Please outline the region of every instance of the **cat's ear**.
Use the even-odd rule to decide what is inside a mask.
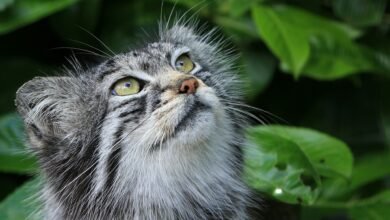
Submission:
[[[53,138],[57,138],[62,135],[61,128],[58,123],[61,119],[64,109],[64,104],[69,99],[70,93],[68,90],[72,87],[72,77],[37,77],[27,82],[18,89],[15,102],[18,112],[24,120],[27,134],[30,139],[36,140],[34,145],[42,145],[43,140]]]
[[[65,83],[71,79],[68,77],[37,77],[22,85],[16,92],[16,98],[15,102],[17,110],[22,117],[26,120],[30,120],[39,114],[41,117],[43,113],[48,110],[47,108],[51,105],[55,104],[56,99],[60,98],[61,87],[63,87]],[[38,110],[42,110],[43,111],[34,112]]]

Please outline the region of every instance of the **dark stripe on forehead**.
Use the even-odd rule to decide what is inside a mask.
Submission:
[[[120,68],[121,67],[117,64],[117,60],[114,58],[111,59],[102,64],[101,69],[103,71],[98,74],[98,81],[100,82],[107,76],[119,70]]]
[[[98,82],[102,82],[104,79],[104,78],[117,72],[122,68],[120,67],[115,67],[104,71],[100,73],[99,74],[97,81],[98,79]]]
[[[170,63],[171,57],[172,57],[170,52],[168,52],[165,56],[169,63]]]
[[[145,71],[148,71],[150,67],[150,64],[147,62],[145,62],[141,64],[141,69]]]

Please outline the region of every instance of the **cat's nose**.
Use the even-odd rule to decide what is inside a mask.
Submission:
[[[180,84],[179,89],[179,93],[182,94],[194,94],[199,86],[199,83],[197,79],[193,77],[189,77],[191,78],[184,79]]]

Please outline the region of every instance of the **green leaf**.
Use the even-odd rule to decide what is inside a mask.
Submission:
[[[262,52],[257,52],[247,49],[242,51],[242,60],[244,68],[242,74],[244,78],[246,89],[247,91],[246,96],[249,100],[253,100],[267,87],[271,80],[275,71],[276,67],[276,60],[269,54]]]
[[[302,74],[320,80],[332,80],[369,70],[376,70],[376,63],[366,55],[366,51],[352,40],[361,34],[352,28],[337,22],[315,15],[303,10],[288,6],[279,5],[271,6],[259,5],[253,9],[253,17],[262,38],[271,50],[282,62],[282,69],[288,72],[292,72],[296,78]]]
[[[39,178],[34,179],[29,181],[23,185],[10,195],[4,200],[0,204],[0,219],[5,220],[23,220],[27,219],[32,220],[36,220],[41,219],[34,215],[38,210],[41,206],[37,198],[38,194],[39,186]]]
[[[356,161],[356,165],[354,166],[350,181],[346,182],[341,180],[324,183],[324,189],[321,196],[328,200],[330,199],[343,197],[347,196],[359,188],[367,184],[390,175],[390,155],[387,151],[374,154],[366,155]]]
[[[308,76],[318,80],[333,80],[348,76],[349,75],[377,69],[375,63],[368,59],[367,52],[357,44],[350,40],[338,39],[326,36],[311,37],[310,43],[312,51],[312,55],[303,70],[302,69],[303,75]]]
[[[11,6],[14,2],[14,0],[0,0],[0,12]]]
[[[331,201],[319,202],[311,206],[306,206],[302,207],[302,219],[332,219],[336,216],[340,216],[340,213],[344,213],[349,215],[350,219],[357,220],[383,220],[388,219],[388,216],[390,216],[390,209],[388,208],[390,205],[390,190],[384,190],[371,197],[365,198],[355,198],[351,197],[348,201]]]
[[[357,162],[355,167],[354,167],[352,176],[348,190],[352,191],[364,185],[376,180],[390,175],[390,156],[389,152],[382,152],[377,154],[367,155],[362,158]]]
[[[217,24],[219,26],[223,27],[223,30],[228,33],[228,35],[232,37],[232,41],[233,40],[238,44],[243,44],[253,42],[253,41],[258,39],[259,36],[255,29],[253,22],[249,19],[245,18],[238,18],[234,19],[230,17],[224,16],[217,16],[213,17],[213,22]]]
[[[275,55],[279,57],[292,71],[296,76],[300,73],[303,67],[306,63],[310,54],[310,49],[309,44],[304,33],[297,29],[292,25],[290,25],[286,15],[290,10],[283,7],[276,8],[259,5],[253,9],[253,18],[258,29],[260,35]]]
[[[345,178],[349,178],[351,176],[353,161],[353,157],[347,145],[338,139],[311,129],[280,126],[271,126],[263,128],[269,132],[276,133],[280,136],[296,143],[308,157],[322,176],[337,177],[333,175],[335,174],[339,175]]]
[[[390,101],[388,97],[390,93],[390,81],[388,80],[386,81],[382,81],[381,86],[381,90],[380,97],[381,101],[380,110],[381,115],[380,120],[382,129],[385,139],[388,151],[389,149],[390,151]]]
[[[23,124],[20,118],[15,114],[10,114],[0,118],[0,171],[5,172],[26,173],[30,173],[36,169],[36,165],[35,160],[32,156],[28,154],[23,144],[24,140],[24,133]]]
[[[386,190],[373,197],[366,200],[356,205],[349,210],[350,217],[355,220],[387,220],[390,215],[390,190]]]
[[[4,11],[0,12],[0,34],[4,34],[26,25],[32,23],[36,21],[52,14],[77,2],[79,0],[55,0],[57,1],[49,0],[17,0],[11,7]]]
[[[367,26],[380,24],[382,20],[386,7],[387,0],[335,0],[331,1],[335,14],[346,21],[354,25],[361,26]]]
[[[241,16],[245,13],[250,10],[250,8],[259,0],[229,0],[229,12],[231,16],[236,18]]]
[[[340,177],[347,178],[350,176],[353,162],[352,154],[344,143],[332,137],[310,129],[282,126],[259,126],[248,129],[248,135],[249,145],[245,151],[245,177],[249,185],[256,189],[267,193],[284,202],[295,203],[313,204],[317,199],[321,186],[320,176],[325,179],[339,179]]]

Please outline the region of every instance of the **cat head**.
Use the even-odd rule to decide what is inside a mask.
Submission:
[[[231,103],[236,103],[240,101],[238,81],[232,71],[233,60],[212,42],[213,36],[212,32],[200,35],[192,29],[181,25],[177,25],[167,30],[161,31],[159,39],[138,49],[116,55],[97,66],[86,70],[78,70],[63,76],[45,77],[36,78],[23,85],[17,92],[16,103],[18,111],[24,120],[30,147],[37,156],[44,171],[52,182],[58,184],[60,189],[83,172],[94,173],[88,177],[92,186],[86,185],[87,190],[97,190],[117,184],[127,184],[140,176],[136,173],[147,175],[157,169],[160,176],[170,172],[174,175],[188,175],[189,171],[199,169],[207,170],[208,164],[216,164],[221,167],[236,163],[235,148],[240,139],[242,122],[238,115],[233,113]],[[125,177],[126,181],[119,180],[118,176]],[[73,172],[66,175],[64,170]]]

